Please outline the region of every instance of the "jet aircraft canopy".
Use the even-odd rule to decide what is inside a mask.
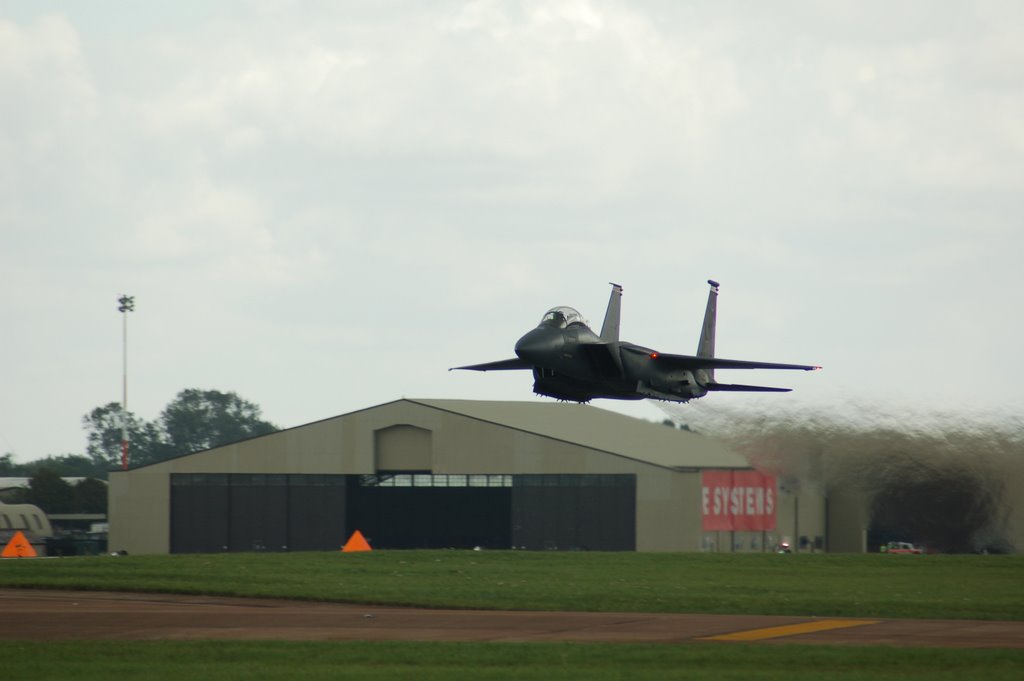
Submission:
[[[572,307],[564,306],[560,306],[549,309],[544,315],[540,324],[550,324],[560,328],[564,328],[571,324],[576,323],[586,324],[586,322],[580,313]]]

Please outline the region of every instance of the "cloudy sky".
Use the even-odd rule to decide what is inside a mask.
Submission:
[[[694,352],[709,278],[720,280],[718,353],[723,357],[822,364],[824,372],[723,374],[719,379],[794,387],[787,395],[712,394],[704,402],[843,413],[869,402],[899,413],[949,409],[987,415],[1019,413],[1023,407],[1022,314],[1024,307],[1024,6],[1017,2],[630,2],[609,0],[374,2],[0,2],[0,449],[21,460],[85,451],[81,417],[96,406],[121,399],[121,292],[136,296],[129,322],[129,409],[150,420],[183,388],[231,390],[260,405],[268,421],[293,426],[403,397],[534,400],[528,373],[448,373],[450,366],[512,357],[513,342],[555,304],[573,305],[599,327],[612,280],[624,284],[623,338],[670,352]],[[653,420],[664,416],[655,404],[604,402],[599,405]]]

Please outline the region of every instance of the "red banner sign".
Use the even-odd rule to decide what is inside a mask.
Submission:
[[[702,481],[702,507],[703,529],[707,531],[765,531],[774,530],[776,525],[776,503],[777,493],[775,477],[754,471],[704,471]]]

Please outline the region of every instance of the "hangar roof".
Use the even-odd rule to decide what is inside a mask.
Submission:
[[[403,398],[345,414],[289,428],[284,431],[315,430],[322,424],[342,420],[398,404],[414,405],[419,408],[437,410],[485,423],[587,448],[596,451],[672,470],[688,471],[705,468],[718,469],[748,469],[752,467],[744,457],[721,442],[705,436],[588,405],[563,403]],[[206,450],[210,452],[279,436],[283,431],[272,433]],[[175,461],[206,452],[193,452],[165,461],[142,465],[131,469],[163,468]]]
[[[742,456],[722,443],[702,435],[673,428],[588,405],[561,403],[435,399],[406,399],[405,401],[458,414],[482,421],[584,446],[589,448],[671,469],[716,468],[751,468],[750,463]]]

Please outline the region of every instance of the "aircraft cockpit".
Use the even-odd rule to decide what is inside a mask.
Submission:
[[[586,321],[578,311],[573,308],[566,306],[558,306],[547,311],[544,315],[541,321],[541,325],[552,325],[558,328],[565,328],[571,324],[578,323],[586,325]]]

